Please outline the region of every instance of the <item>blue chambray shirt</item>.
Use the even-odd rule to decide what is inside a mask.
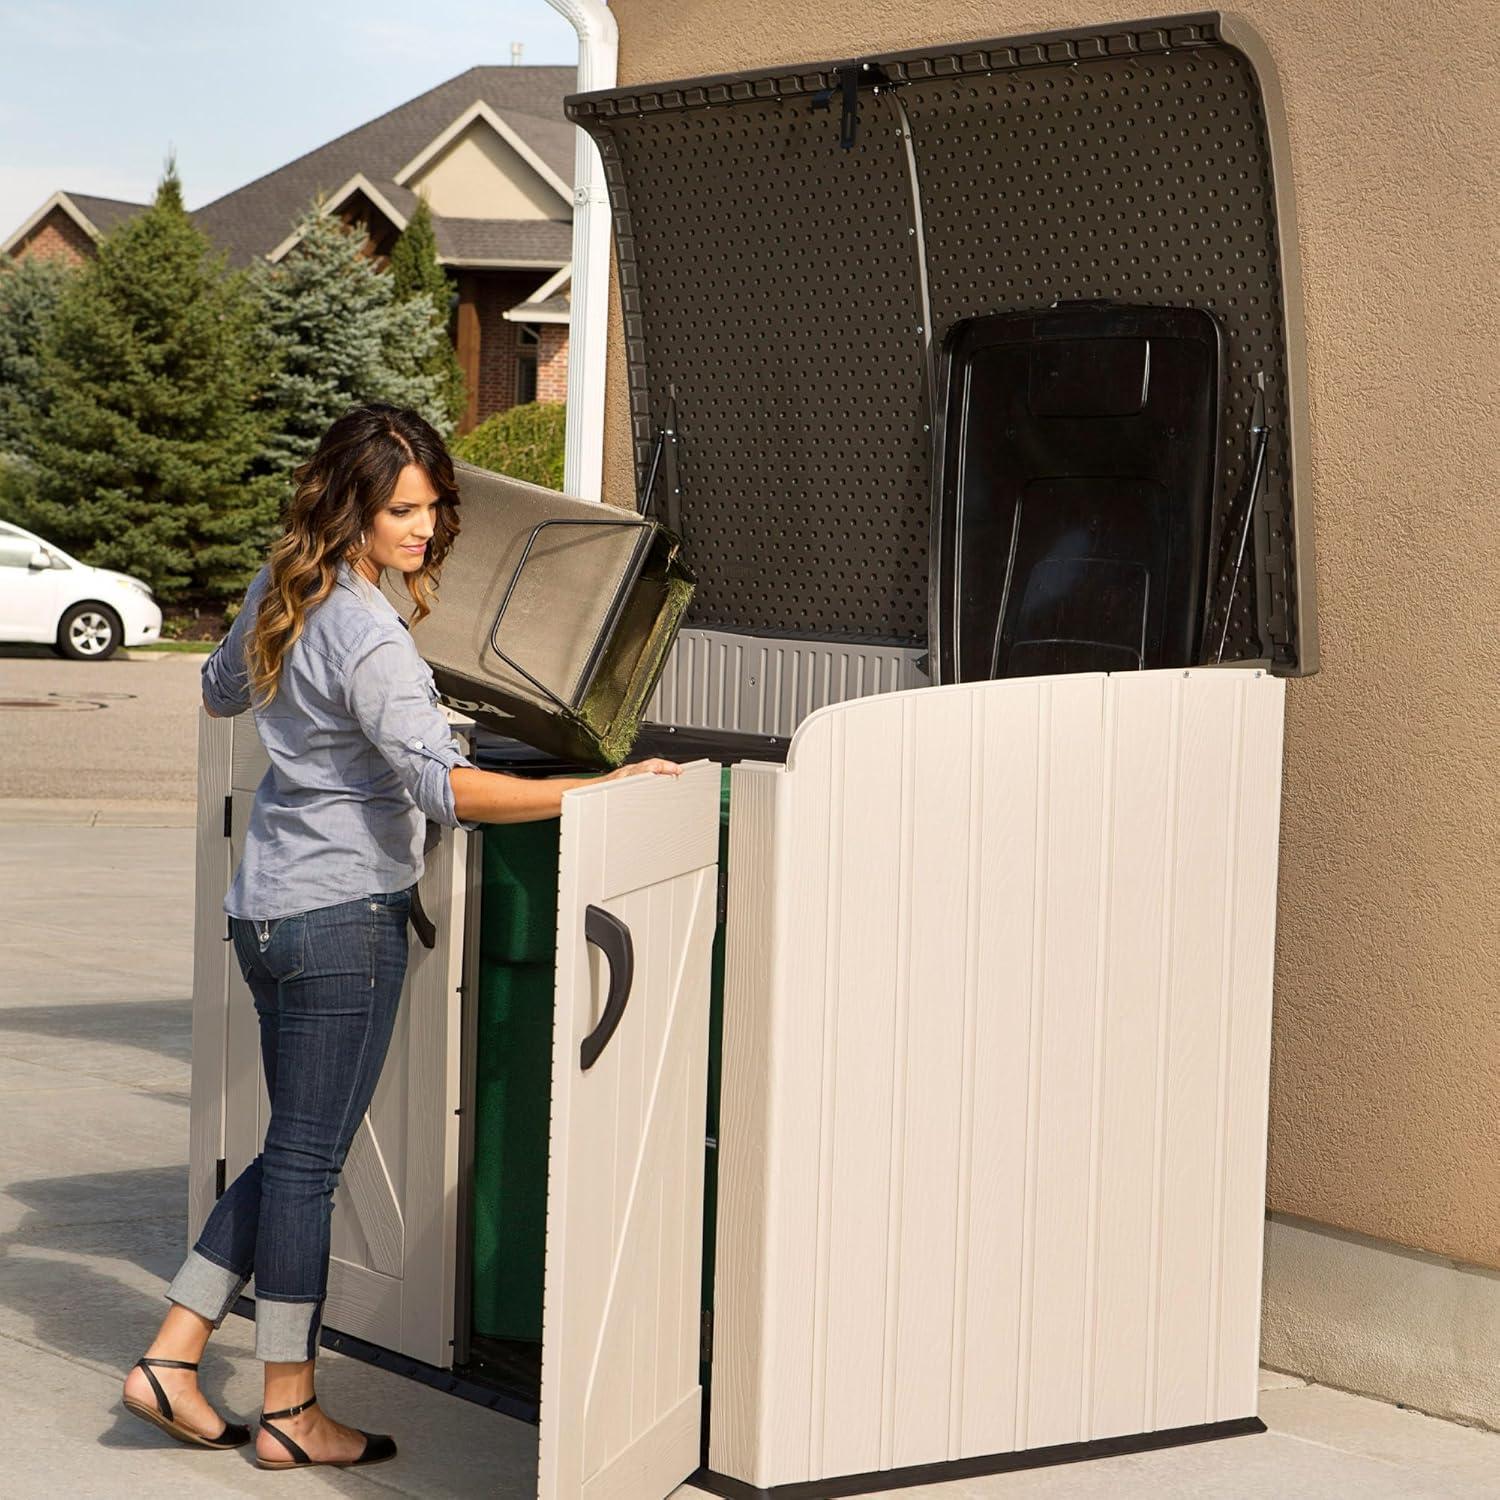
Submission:
[[[450,826],[477,827],[456,816],[449,774],[454,766],[470,766],[439,707],[431,670],[421,658],[399,614],[381,592],[345,563],[340,563],[335,588],[305,618],[303,631],[284,656],[277,696],[265,709],[253,708],[255,723],[271,765],[256,791],[243,853],[223,908],[232,916],[264,921],[411,886],[421,875],[427,819]],[[269,575],[264,566],[248,587],[244,604],[227,635],[202,668],[203,701],[217,714],[230,717],[251,708],[244,645]]]

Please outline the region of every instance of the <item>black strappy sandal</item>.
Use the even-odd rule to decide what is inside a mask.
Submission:
[[[226,1422],[222,1431],[215,1437],[210,1438],[183,1424],[175,1417],[171,1404],[161,1384],[152,1372],[152,1366],[192,1370],[199,1369],[198,1363],[142,1356],[136,1363],[144,1372],[154,1392],[157,1405],[155,1409],[130,1397],[123,1397],[123,1404],[130,1412],[187,1444],[212,1449],[231,1449],[242,1446],[251,1439],[250,1429],[242,1424]]]
[[[372,1434],[356,1428],[366,1440],[365,1449],[354,1459],[332,1460],[314,1460],[288,1435],[271,1425],[270,1419],[280,1419],[295,1416],[315,1404],[317,1400],[315,1395],[299,1405],[272,1412],[261,1412],[259,1426],[278,1440],[293,1456],[288,1460],[266,1459],[257,1454],[256,1463],[260,1468],[280,1470],[309,1466],[355,1467],[388,1461],[397,1457],[397,1447],[390,1435]]]

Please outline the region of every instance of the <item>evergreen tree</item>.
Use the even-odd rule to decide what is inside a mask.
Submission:
[[[59,261],[31,257],[6,263],[0,270],[0,452],[25,458],[25,431],[30,413],[35,411],[40,396],[41,348],[57,307],[72,274],[71,268]]]
[[[405,302],[422,297],[432,304],[435,325],[444,333],[425,370],[439,380],[451,430],[462,418],[467,402],[466,382],[449,334],[452,288],[447,275],[438,262],[436,240],[427,198],[419,197],[417,207],[392,249],[388,267],[398,297]]]
[[[252,272],[260,298],[262,337],[278,368],[262,395],[261,408],[270,421],[271,434],[261,464],[285,487],[292,469],[310,455],[328,425],[352,405],[380,399],[416,409],[445,435],[451,430],[438,378],[428,372],[437,342],[447,342],[445,333],[435,325],[427,300],[400,301],[391,276],[377,271],[362,253],[363,233],[314,207],[300,221],[301,242],[278,264],[258,263]]]
[[[176,166],[170,162],[150,208],[113,231],[65,289],[41,347],[37,402],[25,423],[24,444],[35,465],[35,490],[25,499],[23,521],[91,563],[139,574],[168,600],[190,592],[227,596],[238,592],[262,551],[277,508],[270,486],[245,480],[252,460],[264,444],[263,421],[251,408],[265,371],[251,337],[255,309],[241,276],[228,274],[184,209]]]

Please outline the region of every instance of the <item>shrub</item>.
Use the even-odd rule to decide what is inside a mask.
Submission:
[[[450,445],[454,456],[476,466],[517,479],[560,490],[564,479],[565,404],[536,402],[517,406],[492,416]]]

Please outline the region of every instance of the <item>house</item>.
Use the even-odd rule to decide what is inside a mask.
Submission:
[[[295,220],[321,193],[326,210],[366,229],[368,254],[383,260],[423,195],[432,211],[439,260],[453,275],[455,290],[452,337],[469,386],[469,404],[460,431],[511,405],[531,400],[563,401],[566,395],[575,130],[562,116],[562,98],[575,84],[571,67],[475,67],[192,213],[192,219],[237,267],[262,256],[274,262],[295,250]],[[83,261],[102,237],[144,205],[60,190],[0,245],[2,254]]]

